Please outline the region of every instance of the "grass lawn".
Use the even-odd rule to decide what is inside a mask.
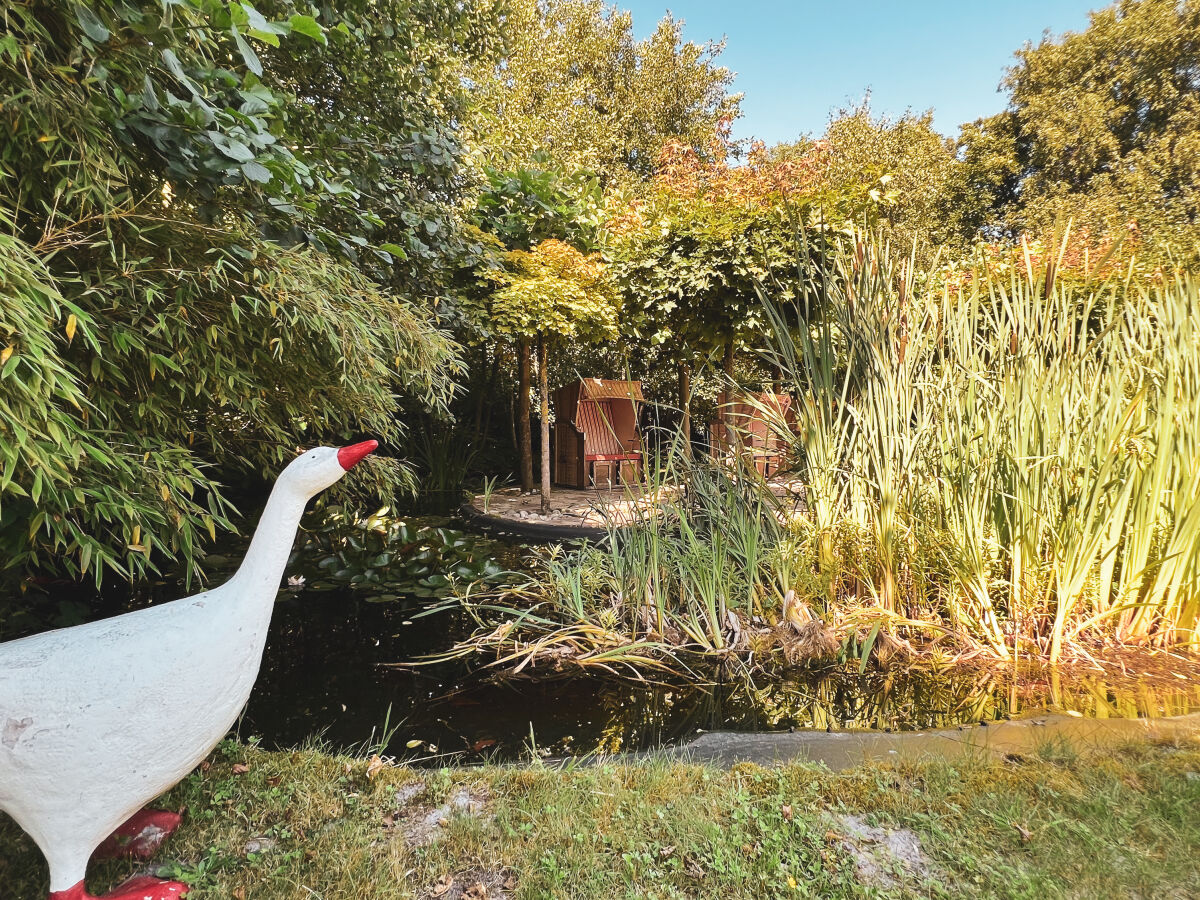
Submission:
[[[184,827],[163,847],[157,865],[193,884],[195,900],[459,898],[795,898],[799,897],[1200,898],[1200,739],[1090,751],[1050,743],[1029,758],[976,758],[862,767],[841,773],[800,765],[769,769],[746,765],[722,771],[695,765],[657,762],[557,769],[502,767],[424,772],[307,750],[273,753],[229,741],[165,800],[170,808],[187,807]],[[6,819],[0,826],[0,882],[5,900],[45,900],[45,869],[34,846]],[[92,890],[114,883],[137,868],[126,862],[93,866]]]

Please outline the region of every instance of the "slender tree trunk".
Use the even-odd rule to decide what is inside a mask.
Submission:
[[[550,426],[549,417],[550,413],[548,379],[548,355],[547,342],[545,336],[539,336],[537,344],[540,405],[541,459],[541,512],[548,515],[550,508],[551,473],[550,466]]]
[[[472,439],[477,445],[481,436],[483,415],[486,404],[486,395],[485,388],[487,384],[486,380],[489,361],[488,347],[485,343],[481,349],[481,359],[478,371],[479,376],[474,394],[475,406],[473,421]]]
[[[724,384],[726,402],[721,412],[722,421],[724,425],[727,446],[731,451],[735,446],[736,439],[735,426],[731,404],[734,399],[733,393],[735,353],[734,339],[731,335],[726,345],[723,362]]]
[[[515,393],[508,395],[509,411],[509,416],[508,423],[510,427],[510,437],[512,447],[519,448],[519,441],[516,424],[517,420],[515,397]]]
[[[692,453],[691,440],[691,418],[690,409],[691,387],[691,378],[690,365],[685,361],[678,363],[678,381],[679,405],[682,415],[680,428],[683,442],[683,452],[686,458],[691,458]]]
[[[518,408],[517,419],[518,448],[520,457],[520,477],[523,492],[530,493],[534,490],[530,399],[531,383],[531,350],[529,338],[521,337],[518,342],[519,364]]]
[[[493,411],[495,407],[494,398],[499,372],[500,353],[497,345],[492,356],[491,367],[484,398],[485,414],[482,421],[478,436],[479,445],[486,445],[489,434]]]

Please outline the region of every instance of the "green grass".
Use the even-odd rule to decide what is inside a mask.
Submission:
[[[424,771],[387,767],[367,777],[368,762],[309,750],[273,753],[229,742],[169,796],[167,805],[188,807],[185,824],[160,853],[194,886],[193,898],[314,898],[356,900],[430,896],[440,877],[474,871],[458,887],[473,883],[479,872],[500,872],[515,885],[510,895],[525,898],[616,898],[973,897],[1020,898],[1199,897],[1200,886],[1200,741],[1129,745],[1117,751],[1083,752],[1064,745],[1048,746],[1036,758],[1001,761],[983,758],[860,768],[843,773],[796,765],[771,770],[745,764],[730,771],[664,762],[557,770],[537,767]],[[891,889],[864,885],[839,837],[845,829],[833,816],[847,813],[864,815],[871,824],[915,831],[933,867],[933,878],[902,877]],[[464,785],[489,794],[488,817],[451,816],[437,843],[416,850],[407,846],[395,798],[398,788],[424,778],[427,791],[412,803],[435,806]],[[45,897],[44,869],[35,848],[7,820],[0,828],[0,879],[10,900]],[[90,873],[93,890],[132,871],[131,863],[109,863]],[[248,840],[267,837],[275,844],[257,855],[244,852]]]

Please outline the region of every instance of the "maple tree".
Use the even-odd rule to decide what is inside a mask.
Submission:
[[[508,169],[488,168],[486,187],[480,194],[472,217],[475,223],[495,239],[502,251],[528,251],[542,240],[556,239],[584,249],[594,243],[599,219],[599,188],[595,179],[582,173],[568,175],[554,168],[545,154],[536,154],[533,165]],[[531,355],[535,334],[525,328],[495,328],[495,311],[489,299],[485,299],[474,321],[472,331],[477,338],[487,341],[496,333],[513,337],[517,353],[517,399],[516,432],[522,490],[530,493],[534,487],[530,400],[532,372]],[[485,267],[483,281],[488,293],[496,286],[495,268]]]
[[[719,359],[726,383],[732,379],[737,348],[752,345],[766,327],[758,294],[760,288],[785,301],[793,296],[800,250],[796,235],[801,228],[850,231],[855,218],[868,217],[886,201],[886,178],[873,184],[832,184],[826,175],[831,164],[831,144],[818,140],[782,153],[756,143],[739,165],[725,120],[703,152],[675,141],[661,150],[657,172],[637,198],[610,218],[608,251],[614,259],[614,275],[625,296],[627,331],[653,346],[670,348],[667,355],[678,371],[678,401],[684,416],[684,434],[689,433],[692,380],[698,369]]]

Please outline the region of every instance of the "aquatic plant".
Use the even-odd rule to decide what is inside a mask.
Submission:
[[[940,284],[891,251],[882,238],[861,234],[827,255],[833,265],[810,273],[806,294],[785,305],[766,300],[774,324],[764,355],[782,369],[801,403],[792,441],[797,475],[815,500],[799,517],[818,532],[843,521],[871,536],[875,561],[863,574],[867,593],[885,610],[949,625],[960,636],[1006,658],[1026,639],[1031,650],[1057,662],[1072,639],[1105,636],[1200,648],[1197,630],[1200,566],[1200,286],[1188,272],[1159,283],[1137,283],[1115,271],[1094,282],[1055,279],[1067,242],[1039,268],[1027,251],[1024,267],[1000,276],[986,269],[959,285]],[[828,425],[820,404],[838,412],[836,433]],[[817,357],[811,347],[836,348]]]
[[[501,585],[509,580],[510,574],[493,556],[490,542],[442,526],[416,524],[391,516],[388,506],[367,515],[335,506],[327,508],[318,526],[303,532],[290,558],[288,571],[304,577],[296,586],[319,589],[343,585],[354,587],[372,601],[390,601],[402,596],[429,599],[445,597],[466,585]]]
[[[643,516],[630,526],[613,522],[605,547],[585,547],[554,560],[523,596],[535,598],[538,617],[513,619],[503,632],[488,630],[476,645],[504,646],[506,660],[558,652],[558,660],[590,655],[580,629],[602,622],[606,652],[647,641],[684,667],[693,652],[762,666],[779,649],[784,660],[835,659],[860,668],[935,646],[951,656],[1038,657],[1054,663],[1106,640],[1200,649],[1200,282],[1189,272],[1146,283],[1100,261],[1102,277],[1058,280],[1054,255],[1003,273],[982,264],[970,278],[947,281],[890,248],[882,236],[859,233],[850,236],[801,235],[795,297],[777,301],[766,284],[760,292],[769,329],[758,352],[793,398],[789,413],[762,402],[760,412],[789,449],[786,475],[769,483],[743,457],[692,461],[674,443],[648,474]],[[563,628],[571,634],[572,650],[554,649]]]

